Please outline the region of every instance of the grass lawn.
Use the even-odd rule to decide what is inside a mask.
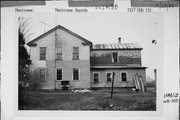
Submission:
[[[147,89],[147,92],[141,93],[143,92],[134,92],[126,90],[122,90],[116,89],[114,90],[113,99],[110,98],[110,89],[104,89],[102,90],[93,90],[89,93],[74,93],[70,91],[53,91],[29,92],[27,96],[26,97],[26,102],[23,104],[19,105],[19,110],[130,110],[146,110],[151,111],[156,110],[156,93],[154,89]]]

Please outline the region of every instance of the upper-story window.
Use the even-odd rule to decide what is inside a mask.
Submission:
[[[46,47],[40,47],[40,60],[46,60]]]
[[[56,59],[58,60],[62,60],[62,47],[57,47],[56,50]]]
[[[114,63],[118,62],[118,56],[117,52],[113,52],[115,53],[112,53],[112,62]]]
[[[73,60],[79,60],[79,47],[73,47]]]

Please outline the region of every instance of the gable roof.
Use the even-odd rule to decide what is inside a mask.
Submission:
[[[39,36],[26,44],[29,46],[36,46],[35,42],[47,35],[60,28],[61,29],[67,32],[76,37],[80,39],[84,42],[83,45],[92,45],[92,42],[89,41],[79,35],[75,33],[60,25],[57,26],[51,29],[45,33]]]
[[[111,43],[107,44],[93,44],[93,45],[92,49],[95,50],[142,50],[143,48],[137,43]]]

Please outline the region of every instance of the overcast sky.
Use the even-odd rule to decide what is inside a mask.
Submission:
[[[164,29],[158,24],[162,23],[161,18],[158,13],[157,15],[156,13],[147,14],[140,13],[142,14],[121,13],[112,13],[108,12],[108,13],[85,13],[80,14],[76,13],[60,13],[54,14],[50,13],[44,13],[36,14],[29,16],[25,15],[32,18],[28,21],[31,26],[31,31],[29,32],[33,33],[29,39],[26,41],[29,41],[38,36],[42,34],[57,25],[61,25],[74,32],[94,43],[114,43],[118,42],[118,37],[121,37],[123,43],[132,43],[137,42],[143,47],[142,54],[142,66],[148,67],[147,72],[147,76],[149,76],[154,79],[154,75],[153,70],[157,68],[156,65],[157,56],[156,53],[157,49],[157,45],[153,44],[152,43],[153,38],[154,39],[158,41],[159,35],[163,35],[164,34],[159,34],[160,32],[159,31]],[[48,24],[50,25],[46,25],[41,22],[43,22]]]

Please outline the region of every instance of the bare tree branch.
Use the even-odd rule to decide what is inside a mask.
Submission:
[[[24,38],[28,38],[31,34],[30,33],[30,26],[28,22],[31,18],[31,17],[28,18],[20,17],[18,19],[19,25],[19,29],[18,27],[19,32],[23,34],[24,36]]]

